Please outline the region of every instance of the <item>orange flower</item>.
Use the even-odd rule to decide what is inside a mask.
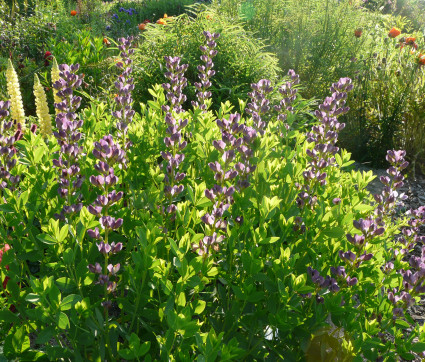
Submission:
[[[74,16],[78,14],[77,13],[75,10],[72,10],[70,14],[72,15],[70,16]]]
[[[388,35],[389,37],[394,38],[400,35],[401,33],[400,29],[394,27],[389,31]]]
[[[419,66],[420,65],[425,65],[425,54],[419,54],[418,59]]]
[[[109,44],[110,46],[110,43],[108,39],[106,38],[104,38],[103,41],[104,44],[108,46]]]
[[[406,44],[410,45],[414,45],[416,38],[414,37],[407,37],[405,41]]]
[[[146,24],[144,23],[142,23],[138,25],[139,30],[141,30],[141,31],[145,30],[146,26]]]
[[[167,23],[165,19],[162,18],[158,20],[157,23],[157,24],[166,25],[166,23]]]
[[[356,29],[354,33],[355,37],[360,38],[362,34],[362,30],[360,29]]]
[[[166,14],[165,13],[163,17],[164,19],[168,18],[168,15]]]

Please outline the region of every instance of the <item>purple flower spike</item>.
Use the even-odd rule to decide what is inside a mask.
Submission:
[[[78,64],[69,66],[62,63],[59,67],[59,75],[60,79],[53,84],[56,94],[62,101],[54,104],[57,111],[56,122],[57,130],[54,134],[60,146],[59,158],[53,162],[54,166],[58,168],[60,176],[59,183],[61,187],[59,189],[59,195],[66,199],[66,203],[58,217],[63,220],[65,219],[65,214],[73,213],[74,209],[70,206],[80,200],[80,195],[77,194],[77,190],[81,187],[84,179],[80,172],[78,164],[79,159],[82,154],[83,148],[79,146],[79,142],[82,138],[82,134],[77,130],[83,126],[83,120],[78,119],[76,112],[80,106],[81,102],[81,97],[74,95],[74,91],[78,89],[82,84],[83,78],[75,73],[80,69]]]
[[[171,82],[162,84],[162,86],[166,92],[166,97],[171,105],[171,109],[175,111],[178,114],[183,112],[182,104],[186,101],[187,97],[181,92],[187,85],[187,79],[183,76],[188,67],[188,64],[180,65],[181,58],[177,57],[173,57],[165,56],[164,59],[165,59],[167,71],[164,75]],[[170,110],[170,106],[165,106],[166,113]]]
[[[10,101],[0,101],[0,174],[0,191],[3,189],[8,188],[12,191],[20,180],[20,176],[16,176],[11,173],[17,162],[16,157],[17,150],[14,146],[15,142],[19,140],[22,136],[21,126],[18,122],[16,133],[12,122],[5,120],[8,118],[9,114]]]
[[[200,58],[204,65],[201,65],[197,68],[200,73],[198,75],[200,82],[195,82],[194,84],[197,90],[197,97],[198,101],[192,101],[192,107],[199,107],[205,113],[208,107],[206,103],[207,99],[211,97],[211,92],[206,90],[212,86],[211,80],[209,79],[215,75],[215,71],[212,69],[214,65],[212,58],[216,57],[217,51],[213,49],[217,46],[216,42],[213,40],[219,38],[220,34],[214,33],[212,34],[204,30],[203,34],[206,39],[206,46],[199,46],[202,53],[202,55]]]

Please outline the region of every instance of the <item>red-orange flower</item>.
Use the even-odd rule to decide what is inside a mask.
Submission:
[[[103,41],[104,44],[108,46],[109,44],[110,46],[110,41],[106,38],[104,38]]]
[[[71,16],[73,16],[77,15],[77,12],[74,10],[71,11]]]
[[[425,65],[425,54],[419,54],[418,59],[419,66],[420,65]]]
[[[138,25],[138,29],[142,31],[145,30],[146,26],[146,24],[144,23],[142,23]]]
[[[410,45],[414,45],[414,44],[416,40],[416,38],[414,37],[407,37],[405,41],[406,44]]]
[[[360,29],[356,29],[354,33],[355,37],[360,38],[362,34],[362,30]]]
[[[162,25],[166,25],[166,23],[167,23],[165,19],[162,18],[158,20],[157,23],[158,24]]]
[[[401,33],[400,29],[394,27],[389,31],[388,35],[389,37],[394,38],[400,35]]]

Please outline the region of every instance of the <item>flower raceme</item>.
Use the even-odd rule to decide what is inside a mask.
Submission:
[[[203,56],[199,57],[203,61],[204,65],[197,66],[200,73],[198,75],[200,82],[195,82],[194,85],[198,91],[197,96],[198,101],[192,101],[192,105],[195,107],[199,107],[201,110],[206,111],[207,107],[205,101],[211,97],[211,92],[207,90],[212,86],[210,78],[215,75],[215,71],[211,69],[215,64],[211,61],[217,54],[217,50],[215,50],[217,44],[214,40],[219,38],[220,34],[216,33],[211,33],[205,30],[203,33],[206,41],[206,45],[199,46]]]
[[[18,129],[14,132],[13,125],[13,121],[8,121],[10,101],[0,101],[0,171],[0,190],[7,188],[12,188],[20,181],[20,177],[12,175],[11,172],[17,162],[16,155],[17,151],[13,144],[22,137],[22,132],[20,128],[20,124],[18,124]]]
[[[44,89],[41,84],[36,73],[34,76],[34,91],[36,107],[36,110],[40,125],[40,130],[41,134],[45,137],[52,135],[52,130],[51,117],[49,113],[48,103],[47,102],[47,98]]]
[[[221,156],[220,161],[210,162],[208,165],[214,173],[214,178],[217,183],[210,189],[205,189],[205,196],[214,203],[211,213],[207,213],[200,218],[208,228],[207,235],[197,244],[192,244],[192,250],[200,255],[207,255],[214,251],[220,250],[220,245],[225,238],[224,234],[227,230],[228,222],[225,216],[225,212],[228,211],[233,203],[233,195],[236,190],[235,185],[227,185],[238,176],[239,170],[246,175],[253,171],[254,168],[249,169],[249,167],[240,162],[235,164],[236,155],[236,151],[242,147],[243,143],[242,132],[245,126],[240,124],[240,114],[230,114],[228,120],[222,119],[216,121],[221,133],[221,140],[217,140],[213,141],[214,148],[218,151]]]
[[[253,123],[253,127],[260,136],[264,134],[266,126],[267,126],[266,122],[262,120],[262,116],[266,114],[270,109],[270,102],[267,98],[267,95],[273,91],[273,88],[270,81],[266,79],[262,79],[257,83],[251,84],[252,92],[248,93],[248,95],[251,99],[251,102],[247,104],[245,111],[252,116]]]
[[[182,104],[186,101],[187,97],[182,93],[183,89],[187,86],[187,80],[184,76],[185,71],[188,69],[188,64],[184,64],[180,65],[181,57],[173,57],[165,56],[164,59],[166,63],[167,72],[163,75],[171,82],[167,83],[163,83],[162,86],[166,93],[166,98],[171,105],[171,109],[168,105],[163,106],[163,111],[168,112],[173,109],[177,113],[182,113],[183,111]]]
[[[25,130],[25,117],[23,105],[22,98],[19,85],[18,77],[16,72],[10,59],[8,61],[8,66],[6,71],[7,85],[7,89],[10,99],[11,104],[10,107],[11,118],[21,125],[22,130]]]
[[[110,207],[119,202],[123,197],[123,192],[111,189],[118,184],[118,178],[113,171],[116,164],[120,169],[124,167],[126,160],[126,156],[125,151],[121,149],[119,145],[115,143],[112,136],[108,135],[103,137],[100,141],[94,143],[93,155],[98,161],[94,167],[99,174],[90,176],[90,183],[101,191],[92,205],[88,205],[88,211],[99,218],[99,222],[103,230],[103,237],[98,227],[88,230],[88,235],[94,239],[99,240],[98,248],[99,252],[103,255],[106,261],[106,268],[102,268],[99,263],[88,265],[88,268],[92,273],[99,274],[98,284],[105,286],[105,294],[106,299],[101,303],[105,308],[109,308],[111,304],[106,295],[115,291],[117,286],[117,282],[110,279],[113,277],[117,278],[117,274],[120,269],[120,264],[113,265],[108,263],[109,254],[115,254],[122,250],[122,243],[108,242],[109,233],[118,229],[123,225],[123,218],[116,218],[110,215]]]
[[[134,90],[134,79],[131,77],[132,69],[131,65],[133,61],[132,61],[131,57],[134,53],[134,49],[131,48],[134,37],[129,37],[127,38],[118,38],[121,61],[116,64],[117,68],[121,70],[122,72],[115,83],[115,86],[117,94],[115,98],[116,105],[112,115],[116,118],[118,122],[116,126],[119,132],[120,137],[123,141],[120,147],[125,148],[130,145],[126,139],[128,130],[128,126],[132,121],[135,112],[132,108],[133,100],[130,93]]]
[[[82,134],[77,130],[83,126],[83,120],[77,119],[76,111],[79,107],[81,103],[81,97],[74,95],[74,91],[80,87],[82,83],[82,78],[75,73],[79,70],[79,64],[71,65],[61,64],[59,67],[59,73],[60,79],[54,83],[53,87],[57,91],[57,95],[62,101],[54,104],[58,112],[56,118],[57,131],[54,134],[60,146],[60,154],[58,159],[53,160],[53,165],[59,169],[60,176],[58,193],[61,197],[67,200],[60,214],[55,215],[58,219],[65,220],[65,215],[80,211],[82,207],[80,200],[80,195],[75,196],[77,191],[82,185],[84,178],[81,174],[78,161],[82,153],[83,149],[79,144]]]

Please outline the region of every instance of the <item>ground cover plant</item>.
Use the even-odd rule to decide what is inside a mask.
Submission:
[[[37,118],[25,116],[18,75],[9,59],[7,70],[7,97],[0,102],[1,134],[0,265],[2,284],[0,303],[0,344],[4,358],[26,360],[286,360],[377,360],[413,359],[425,351],[425,328],[414,323],[407,311],[424,293],[424,252],[414,255],[409,253],[423,242],[417,230],[425,221],[425,209],[403,210],[404,195],[397,192],[402,185],[407,164],[404,150],[388,150],[388,176],[382,177],[383,192],[372,197],[365,188],[374,175],[351,170],[350,154],[337,146],[339,132],[345,127],[338,119],[348,113],[347,100],[356,83],[346,76],[330,84],[329,94],[311,115],[306,115],[300,94],[300,76],[292,69],[277,83],[263,78],[252,82],[248,100],[224,101],[214,110],[213,83],[221,70],[216,63],[226,36],[203,29],[198,58],[188,64],[177,54],[167,54],[161,61],[164,76],[161,83],[145,85],[153,97],[134,111],[133,93],[137,92],[134,65],[136,54],[134,37],[119,38],[113,105],[95,99],[83,109],[79,92],[84,83],[79,64],[56,64],[54,60],[51,74],[55,111],[50,113],[47,95],[38,77],[34,77]],[[188,70],[196,66],[195,99],[187,103]]]

